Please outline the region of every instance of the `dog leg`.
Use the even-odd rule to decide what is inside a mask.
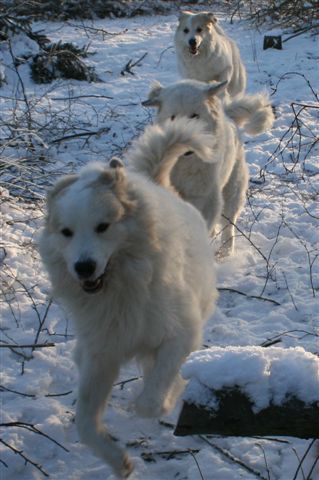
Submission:
[[[213,237],[216,233],[216,227],[220,222],[221,214],[223,206],[223,198],[221,188],[215,183],[211,192],[204,206],[201,211],[201,212],[207,223],[208,229]]]
[[[116,445],[108,434],[106,428],[102,423],[102,418],[107,398],[110,391],[119,371],[119,366],[111,360],[104,357],[99,358],[98,356],[89,359],[82,354],[79,367],[80,373],[80,382],[77,402],[76,417],[76,423],[80,439],[85,444],[89,446],[96,455],[111,465],[116,474],[123,478],[127,478],[133,469],[133,465],[127,454]]]
[[[158,350],[156,354],[153,368],[144,379],[144,389],[136,401],[135,408],[138,414],[144,417],[157,417],[167,413],[174,407],[176,399],[183,389],[184,383],[179,374],[180,367],[189,353],[195,348],[199,342],[196,342],[191,332],[188,332],[191,338],[186,339],[176,338],[165,341]]]
[[[236,222],[245,203],[246,197],[246,193],[248,186],[248,168],[246,164],[243,147],[240,144],[238,151],[237,159],[229,180],[223,189],[223,193],[224,203],[222,221],[222,226],[221,247],[219,253],[220,258],[228,255],[233,254],[235,241],[235,228]]]

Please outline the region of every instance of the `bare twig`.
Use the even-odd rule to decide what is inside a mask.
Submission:
[[[300,76],[304,79],[315,98],[317,102],[318,100],[319,102],[319,96],[315,91],[312,86],[310,82],[306,77],[305,75],[299,72],[291,71],[289,72],[287,72],[281,76],[273,89],[272,95],[274,95],[276,92],[281,81],[286,77],[290,75],[295,75]]]
[[[192,450],[189,450],[189,452],[193,459],[196,464],[197,467],[200,475],[201,480],[205,480],[200,467],[197,459],[196,458],[196,457]]]
[[[232,462],[237,464],[247,471],[251,474],[263,480],[267,480],[267,478],[265,477],[259,472],[253,468],[246,464],[241,460],[236,457],[227,450],[221,447],[209,440],[204,436],[199,434],[199,438],[208,444],[222,455]]]
[[[297,338],[291,334],[298,333],[304,334],[300,337],[296,337],[300,340],[308,336],[313,336],[319,338],[319,334],[318,334],[304,330],[298,329],[292,329],[294,330],[290,330],[282,332],[268,339],[260,345],[263,346],[269,346],[274,343],[270,343],[272,342],[276,342],[277,344],[277,340],[281,339],[281,337],[286,336],[292,336],[290,337]]]
[[[52,442],[58,446],[62,449],[67,452],[69,452],[69,450],[50,436],[44,433],[32,424],[24,422],[22,422],[16,421],[18,422],[14,422],[0,423],[0,427],[7,427],[11,428],[15,427],[22,428],[37,434],[44,437]]]
[[[30,348],[34,349],[37,348],[41,348],[54,347],[55,345],[55,343],[47,342],[49,343],[37,344],[0,344],[0,348]]]
[[[276,233],[275,240],[268,254],[266,265],[267,270],[265,282],[260,294],[262,296],[265,291],[270,277],[275,268],[276,264],[275,262],[275,264],[271,266],[270,261],[271,256],[275,247],[277,244],[279,240],[279,236],[283,225],[283,220],[279,225]]]
[[[59,393],[46,394],[45,397],[57,397],[66,396],[74,392],[72,391],[74,390],[70,390],[70,391]]]
[[[282,305],[280,303],[272,299],[267,298],[259,295],[251,295],[247,294],[244,292],[231,288],[219,287],[218,290],[221,291],[228,291],[232,293],[234,293],[245,296],[245,297],[253,299],[256,299],[273,303],[274,305],[278,306]]]
[[[17,65],[16,59],[13,52],[11,42],[9,38],[8,43],[9,51],[12,59],[12,63],[20,85],[24,101],[26,107],[27,119],[28,130],[31,131],[32,129],[32,119],[30,107],[25,88],[24,84]]]
[[[44,324],[46,320],[49,310],[52,304],[52,299],[49,299],[48,303],[43,316],[40,320],[37,332],[35,338],[34,342],[35,346],[32,348],[32,352],[35,349]]]
[[[84,98],[101,98],[110,99],[114,99],[114,97],[107,96],[105,95],[101,95],[92,94],[88,95],[81,95],[65,97],[56,97],[51,100],[58,101],[65,101],[76,100]]]
[[[15,390],[8,388],[2,385],[0,385],[0,391],[7,391],[7,392],[16,394],[22,396],[32,398],[36,398],[36,395],[34,394],[29,394]],[[74,391],[72,390],[70,391],[59,393],[45,394],[44,396],[49,398],[50,397],[56,397],[65,396],[70,394]]]
[[[266,471],[267,471],[267,476],[268,480],[271,480],[270,474],[270,470],[269,469],[267,460],[265,450],[262,444],[258,443],[256,443],[256,447],[257,445],[262,451],[264,459]]]
[[[311,257],[311,253],[314,253],[313,251],[310,251],[304,239],[299,236],[289,224],[285,221],[284,220],[285,225],[294,236],[300,243],[304,248],[306,251],[309,268],[310,283],[313,297],[316,297],[316,291],[314,286],[313,277],[313,267],[315,263],[319,258],[319,253],[315,253],[314,256],[312,260]]]
[[[200,451],[199,449],[188,449],[186,450],[173,450],[169,451],[141,452],[141,457],[146,461],[152,461],[154,456],[158,456],[166,458],[168,460],[175,457],[179,455],[192,455],[192,456]]]
[[[293,34],[286,38],[282,40],[282,43],[284,43],[291,39],[301,35],[302,34],[306,32],[314,29],[318,29],[319,25],[319,24],[315,24],[313,25],[307,26],[299,29]]]
[[[103,127],[95,131],[82,132],[69,135],[59,138],[53,140],[49,143],[52,144],[61,143],[62,141],[66,141],[75,139],[76,138],[85,137],[98,136],[105,133],[108,133],[110,129],[109,127]]]
[[[260,345],[260,346],[265,347],[269,347],[277,344],[282,342],[281,338],[277,338],[277,339],[266,341],[265,341],[261,344]]]
[[[312,473],[313,473],[316,466],[319,460],[319,454],[318,454],[315,459],[310,469],[306,478],[306,480],[311,480],[315,478],[313,476],[312,478]]]
[[[0,458],[0,462],[4,467],[8,468],[8,464],[5,462]]]
[[[299,464],[292,480],[296,480],[299,472],[301,470],[304,480],[306,480],[305,475],[303,471],[302,465],[305,459],[310,451],[316,440],[314,438],[309,444],[304,454],[300,460],[299,457],[295,449],[293,449],[299,461]]]
[[[108,36],[118,36],[122,35],[126,33],[128,29],[125,29],[119,32],[110,32],[102,28],[98,28],[91,26],[85,25],[83,21],[81,21],[81,25],[70,23],[72,22],[65,22],[69,25],[77,29],[83,29],[87,35],[88,38],[90,38],[89,34],[102,35],[103,40]]]
[[[160,419],[158,423],[163,426],[172,430],[175,429],[175,425],[169,422],[161,420]]]
[[[34,394],[29,394],[25,393],[10,389],[1,385],[0,386],[0,391],[5,391],[16,394],[22,396],[27,397],[34,398],[37,396]]]
[[[259,254],[262,257],[266,263],[266,265],[268,264],[268,260],[259,247],[255,245],[249,237],[234,223],[227,217],[224,215],[222,215],[231,225],[235,227],[235,228],[250,244]]]
[[[17,449],[0,438],[0,442],[14,453],[21,457],[24,461],[27,465],[27,463],[31,465],[37,469],[39,471],[46,477],[50,477],[49,476],[42,467],[42,466],[33,461],[24,454],[23,451]]]
[[[157,63],[156,66],[157,68],[160,65],[163,55],[169,50],[174,48],[172,44],[171,46],[168,47],[163,50],[160,55]]]
[[[132,75],[135,75],[133,71],[131,70],[136,66],[140,66],[141,61],[146,57],[148,53],[146,51],[137,61],[133,62],[133,61],[131,58],[122,70],[121,73],[121,75],[125,75],[125,73],[128,73]]]
[[[124,386],[128,383],[138,380],[143,377],[133,377],[131,378],[114,384],[113,386],[120,386],[120,389],[123,390]]]
[[[282,272],[282,274],[284,278],[286,286],[288,292],[292,302],[296,311],[298,311],[298,308],[294,300],[294,298],[290,290],[287,279],[285,272]]]

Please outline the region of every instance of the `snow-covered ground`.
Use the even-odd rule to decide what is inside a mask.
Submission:
[[[63,309],[49,298],[50,287],[36,251],[36,238],[43,219],[45,190],[60,174],[71,172],[90,160],[102,160],[121,154],[152,118],[153,112],[140,106],[155,78],[165,85],[178,79],[173,43],[176,15],[100,21],[88,23],[37,23],[33,30],[41,29],[54,41],[74,41],[79,46],[90,44],[89,51],[96,53],[84,61],[96,68],[100,81],[95,83],[60,80],[48,85],[37,85],[32,82],[28,64],[18,66],[20,80],[10,66],[10,52],[2,52],[8,82],[0,90],[1,159],[4,163],[1,173],[1,211],[2,233],[0,248],[1,274],[1,343],[17,347],[0,348],[2,415],[0,478],[28,480],[44,478],[39,467],[55,480],[84,480],[115,479],[110,469],[79,443],[74,423],[77,374],[72,358],[74,343],[72,327]],[[272,131],[255,138],[244,137],[251,177],[251,184],[247,204],[239,223],[236,255],[218,266],[220,295],[217,311],[206,326],[204,346],[266,346],[278,340],[283,348],[299,346],[312,353],[319,355],[318,295],[319,275],[319,179],[318,146],[310,148],[318,134],[318,38],[305,35],[289,40],[282,50],[262,50],[263,33],[252,30],[246,22],[228,23],[220,13],[219,18],[226,31],[237,41],[248,72],[248,88],[250,92],[269,91],[278,118]],[[139,382],[137,369],[131,365],[122,370],[120,381],[114,388],[105,417],[111,433],[125,445],[137,465],[131,480],[231,480],[260,478],[270,480],[319,479],[319,465],[314,466],[319,453],[319,446],[308,441],[290,438],[273,439],[209,437],[209,444],[201,437],[174,437],[173,428],[181,405],[169,417],[159,420],[141,420],[129,408]],[[21,55],[26,48],[35,50],[35,46],[12,42],[13,53]],[[28,135],[23,126],[29,123],[34,132],[30,140],[35,146],[35,151],[27,152]],[[131,74],[123,71],[128,62],[141,59],[140,63],[132,67]],[[51,347],[23,348],[17,345],[42,344],[52,342]],[[12,448],[22,453],[37,466],[25,462]],[[292,103],[300,121],[295,129]]]

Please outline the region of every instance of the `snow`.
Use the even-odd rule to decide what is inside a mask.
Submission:
[[[271,405],[282,405],[290,398],[294,397],[302,401],[306,404],[319,403],[319,360],[317,356],[306,351],[301,347],[293,347],[285,349],[277,347],[236,347],[230,346],[225,348],[214,347],[192,353],[182,368],[182,374],[185,379],[190,381],[186,388],[183,397],[186,402],[206,406],[208,395],[209,403],[214,399],[209,399],[207,388],[211,389],[209,394],[214,398],[213,390],[220,390],[226,387],[238,388],[249,398],[253,405],[253,411],[257,412]]]
[[[34,30],[42,30],[54,41],[74,41],[80,47],[89,43],[90,56],[84,62],[95,67],[100,81],[95,83],[58,80],[49,85],[34,85],[27,63],[18,67],[28,101],[26,105],[17,75],[11,67],[9,52],[1,50],[3,68],[7,83],[0,88],[0,110],[1,160],[6,167],[1,172],[1,209],[2,235],[0,247],[1,275],[1,343],[20,345],[51,342],[54,346],[43,348],[0,348],[2,423],[26,422],[60,443],[65,449],[37,433],[17,425],[2,427],[1,438],[43,468],[53,480],[115,480],[111,470],[79,443],[74,423],[77,382],[77,374],[72,357],[75,340],[68,316],[61,306],[50,300],[50,286],[36,250],[37,235],[43,221],[45,191],[61,174],[74,172],[89,161],[104,161],[114,155],[122,156],[132,140],[151,122],[154,112],[141,106],[153,81],[158,79],[164,86],[178,79],[173,44],[173,35],[177,20],[177,15],[86,22],[87,26],[106,31],[117,35],[101,34],[99,30],[84,29],[82,23],[36,22]],[[298,136],[293,128],[286,134],[294,119],[291,102],[316,105],[318,41],[308,33],[285,42],[283,50],[262,49],[264,31],[255,31],[246,22],[237,20],[231,25],[222,13],[217,13],[223,27],[237,41],[248,72],[248,92],[269,91],[277,116],[273,130],[258,137],[244,137],[251,182],[246,208],[239,221],[236,254],[219,265],[218,280],[220,295],[216,312],[205,328],[204,347],[256,347],[278,341],[283,349],[303,348],[303,355],[319,354],[318,295],[319,269],[318,196],[319,184],[318,145],[309,150],[310,144],[318,135],[318,109],[307,109],[300,113],[301,129],[306,135],[298,157]],[[257,477],[198,437],[174,437],[172,425],[176,423],[181,403],[171,415],[161,421],[139,419],[129,407],[139,386],[139,372],[134,365],[127,365],[113,390],[105,416],[110,431],[128,451],[137,466],[131,480],[198,480],[248,479]],[[259,477],[274,480],[305,479],[316,461],[318,447],[305,440],[289,438],[282,440],[226,437],[210,439],[213,443],[259,473]],[[7,480],[30,480],[44,478],[38,470],[0,443],[1,475]],[[120,74],[129,60],[137,61],[146,53],[146,57],[128,73]],[[30,149],[25,126],[29,120],[32,125],[32,140],[36,149]],[[36,50],[31,43],[25,46],[19,41],[15,53]],[[305,385],[313,376],[310,367],[305,370]],[[318,463],[311,476],[312,480],[319,476]],[[268,391],[257,400],[267,402]],[[298,464],[310,446],[300,469]],[[294,367],[288,362],[284,370]],[[296,112],[303,108],[295,105]]]

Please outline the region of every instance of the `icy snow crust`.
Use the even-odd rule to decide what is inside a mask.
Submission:
[[[213,406],[214,394],[210,391],[211,399],[207,389],[218,390],[228,387],[238,387],[253,402],[253,410],[257,412],[271,405],[280,405],[292,397],[298,398],[308,405],[319,401],[319,357],[299,347],[284,349],[277,347],[230,347],[213,347],[192,353],[186,363],[182,368],[182,374],[185,379],[190,380],[183,397],[186,402],[207,406],[207,399],[209,405]]]
[[[68,24],[44,22],[35,25],[35,30],[43,29],[52,41],[73,41],[80,47],[90,42],[90,51],[97,52],[84,61],[95,68],[101,82],[93,83],[59,80],[50,85],[35,85],[31,80],[29,67],[21,63],[19,67],[36,132],[43,139],[44,161],[18,148],[19,132],[11,145],[4,144],[7,161],[19,163],[31,191],[38,191],[40,201],[24,201],[22,195],[10,196],[5,189],[1,195],[1,320],[1,342],[12,344],[55,343],[51,348],[0,348],[2,423],[21,422],[32,424],[61,444],[67,451],[44,437],[19,426],[1,427],[1,438],[39,465],[55,480],[116,480],[109,468],[80,444],[74,423],[74,416],[78,379],[72,356],[75,341],[71,321],[66,312],[55,302],[50,303],[50,286],[36,250],[37,235],[44,217],[44,189],[62,174],[74,172],[89,161],[109,159],[113,154],[122,155],[129,143],[153,119],[154,111],[141,107],[141,101],[146,99],[150,84],[156,79],[165,85],[178,79],[173,41],[178,14],[167,16],[158,16],[90,22]],[[259,174],[293,120],[291,101],[315,105],[316,100],[303,76],[318,90],[318,42],[308,34],[289,40],[282,51],[261,49],[265,32],[252,30],[247,23],[236,20],[232,24],[220,13],[215,11],[222,25],[238,44],[248,72],[248,92],[265,90],[273,94],[270,101],[276,106],[277,118],[273,130],[255,138],[243,136],[252,183],[247,205],[237,225],[247,238],[238,232],[236,255],[219,266],[218,285],[221,290],[216,312],[205,327],[204,346],[252,346],[278,339],[282,348],[303,347],[307,352],[318,353],[319,205],[318,145],[312,149],[304,163],[298,161],[292,173],[287,173],[280,157],[269,161],[263,184]],[[258,478],[276,480],[305,480],[319,452],[316,446],[311,447],[295,477],[299,463],[311,442],[285,437],[286,443],[254,438],[216,438],[210,440],[259,473],[258,477],[196,437],[174,437],[172,425],[176,422],[180,406],[165,421],[139,419],[130,408],[130,403],[138,393],[140,373],[134,365],[128,365],[123,370],[110,398],[105,417],[110,433],[125,445],[137,465],[131,480],[246,480]],[[25,115],[27,111],[15,72],[10,67],[10,54],[2,51],[7,83],[0,88],[0,103],[1,133],[6,138],[8,128]],[[40,472],[0,443],[0,467],[0,478],[7,480],[39,480],[44,478]],[[305,114],[310,141],[318,132],[318,110],[308,110]],[[133,68],[134,75],[120,73],[127,63],[140,58],[148,53],[139,66]],[[11,47],[18,56],[34,46],[23,46],[20,41]],[[99,135],[71,137],[74,125],[79,133],[103,130]],[[319,477],[318,463],[312,474],[312,480]],[[288,154],[284,154],[286,166],[293,166]],[[108,35],[90,27],[117,34]],[[50,142],[61,137],[70,137],[55,143]],[[196,463],[189,451],[195,452]],[[47,130],[39,128],[47,123]],[[304,375],[313,375],[310,369]]]

